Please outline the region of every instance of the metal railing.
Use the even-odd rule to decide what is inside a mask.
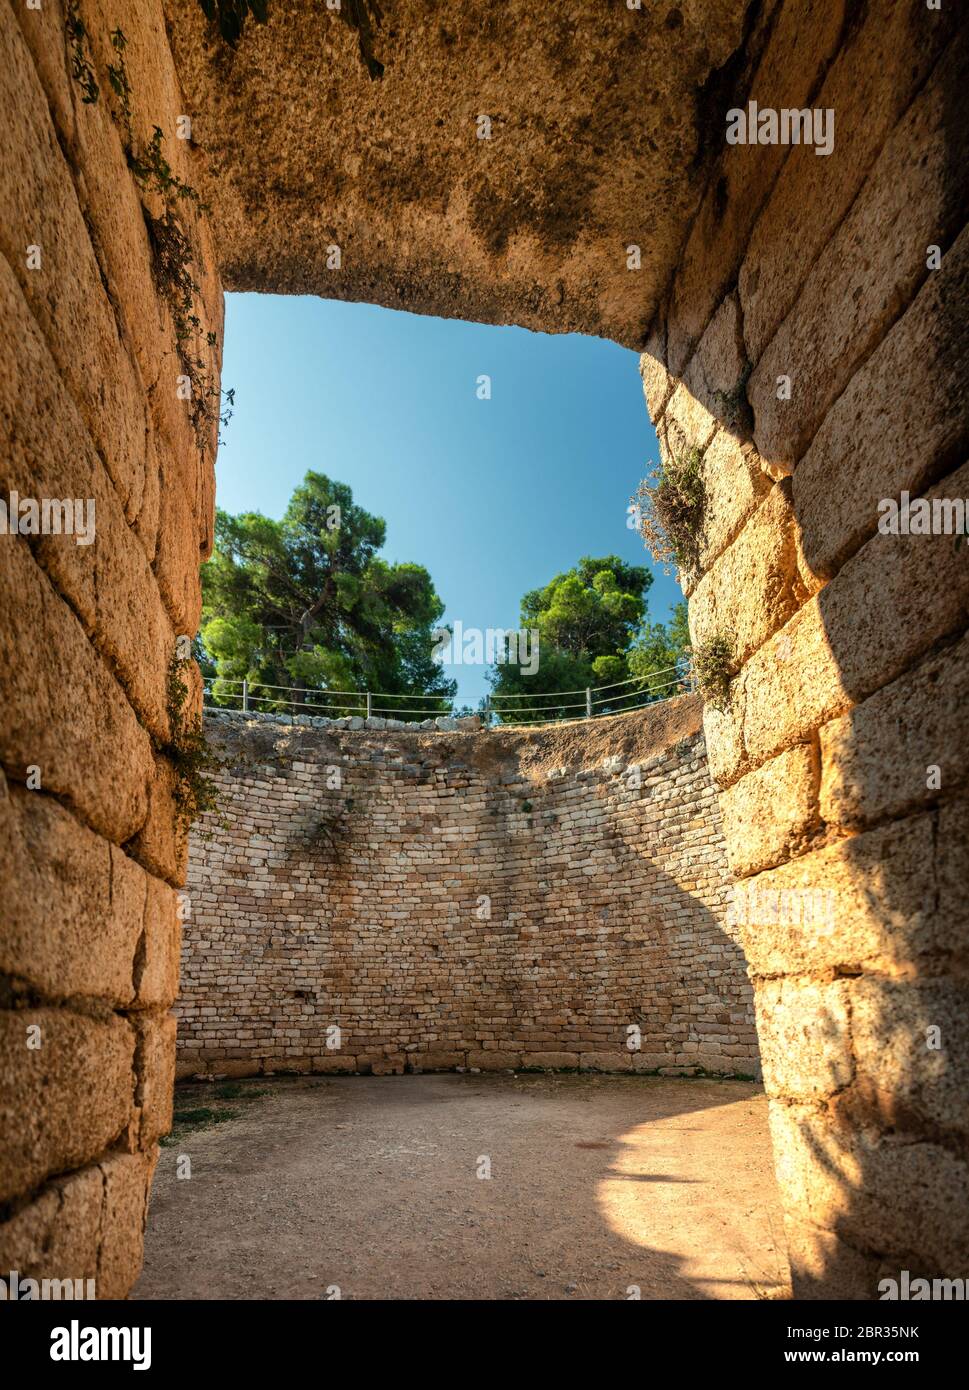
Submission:
[[[327,717],[402,718],[409,722],[454,715],[454,700],[443,696],[307,689],[216,677],[203,678],[205,709],[232,709],[255,713],[287,713]],[[479,713],[484,724],[490,725],[496,717],[503,727],[582,718],[608,717],[690,692],[696,688],[689,662],[683,660],[673,665],[608,685],[557,692],[490,694]],[[668,678],[655,684],[657,676]]]

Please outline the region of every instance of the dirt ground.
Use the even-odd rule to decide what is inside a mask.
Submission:
[[[133,1296],[139,1299],[627,1299],[739,1299],[786,1297],[788,1286],[781,1217],[771,1165],[764,1093],[754,1084],[703,1079],[575,1075],[439,1075],[291,1079],[178,1087],[176,1129],[158,1164],[148,1225],[144,1271]],[[192,1177],[179,1180],[175,1167],[188,1156]]]

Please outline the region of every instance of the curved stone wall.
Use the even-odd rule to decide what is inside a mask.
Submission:
[[[223,753],[222,806],[193,835],[179,1003],[179,1065],[182,1072],[391,1071],[422,1068],[543,1066],[646,1070],[696,1068],[727,1074],[758,1071],[751,994],[741,953],[726,922],[727,870],[715,793],[709,778],[695,697],[614,719],[532,730],[424,733],[320,729],[227,717],[210,719],[210,734]]]

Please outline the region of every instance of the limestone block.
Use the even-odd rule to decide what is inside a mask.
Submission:
[[[969,371],[969,327],[960,309],[969,295],[969,228],[945,251],[940,270],[930,273],[914,301],[856,373],[824,419],[793,476],[794,507],[801,529],[807,563],[816,574],[829,578],[877,527],[879,500],[889,497],[898,500],[903,489],[918,497],[943,463],[959,457],[964,445],[964,424],[960,411],[953,409]]]
[[[0,163],[4,215],[0,246],[15,274],[113,480],[129,520],[138,512],[144,486],[146,417],[142,384],[123,344],[78,202],[71,170],[63,156],[34,65],[11,8],[0,14],[2,103],[11,115]],[[41,266],[35,270],[28,268],[25,252],[30,245],[41,246]]]
[[[700,556],[700,566],[704,573],[735,539],[771,488],[771,480],[761,467],[752,445],[742,443],[727,429],[719,428],[704,453],[701,468],[705,498]]]
[[[135,1066],[136,1071],[135,1104],[140,1110],[138,1133],[138,1148],[145,1149],[171,1130],[175,1067],[176,1019],[172,1014],[139,1014],[132,1017],[136,1033]]]
[[[843,840],[747,880],[736,889],[732,908],[740,927],[748,965],[753,975],[770,976],[875,969],[894,973],[921,961],[944,960],[950,950],[969,953],[969,911],[962,896],[937,907],[937,881],[943,865],[958,862],[958,842],[940,833],[938,847],[931,815],[923,815]]]
[[[807,849],[817,824],[819,763],[817,749],[811,745],[797,745],[752,772],[721,793],[720,801],[729,865],[736,876],[743,877],[770,867]]]
[[[492,1071],[514,1069],[522,1065],[522,1058],[519,1053],[499,1050],[483,1050],[469,1049],[467,1055],[467,1068],[477,1068],[483,1071]]]
[[[22,348],[10,357],[0,388],[0,420],[12,444],[0,463],[0,485],[24,498],[80,500],[91,543],[78,544],[73,535],[46,535],[34,541],[36,558],[75,611],[86,630],[118,676],[138,713],[158,738],[165,738],[167,727],[164,699],[166,668],[175,642],[144,549],[127,523],[120,500],[6,263],[0,260],[0,303],[4,317]]]
[[[820,90],[811,97],[812,108],[834,111],[834,143],[830,155],[816,156],[812,145],[792,146],[750,238],[738,280],[744,307],[744,332],[751,361],[757,362],[775,331],[794,304],[803,280],[850,207],[885,140],[958,26],[953,10],[933,15],[930,24],[918,9],[882,0],[868,10],[865,22],[855,26],[831,64]]]
[[[185,881],[188,849],[188,839],[183,827],[178,824],[175,797],[177,782],[175,770],[169,759],[159,756],[154,759],[154,772],[149,789],[147,814],[141,827],[127,847],[133,858],[152,874],[178,889]]]
[[[179,900],[169,885],[153,875],[146,875],[146,895],[144,911],[144,935],[139,959],[140,973],[136,972],[137,1007],[167,1006],[173,1003],[177,995],[182,926],[179,915]],[[188,905],[190,910],[191,900],[189,896]]]
[[[828,1096],[850,1083],[853,1073],[847,985],[840,981],[825,983],[801,979],[769,979],[759,981],[755,990],[755,1004],[765,1086],[770,1097],[790,1099],[813,1099]]]
[[[0,609],[5,615],[0,634],[0,698],[6,713],[0,729],[0,758],[9,773],[24,781],[28,766],[40,767],[43,790],[60,795],[90,827],[117,843],[127,841],[145,819],[151,767],[150,741],[113,677],[86,638],[82,626],[33,559],[23,538],[8,536],[0,550]],[[43,644],[38,646],[37,633],[46,634]]]
[[[669,313],[667,360],[670,371],[679,376],[685,367],[692,347],[698,342],[740,266],[754,223],[789,151],[780,146],[727,146],[724,133],[716,133],[721,175],[704,198],[680,258]],[[806,106],[820,75],[840,43],[845,7],[842,0],[800,0],[779,6],[766,49],[748,86],[761,107],[800,108]],[[763,23],[771,26],[772,11],[763,10]],[[748,51],[758,51],[753,34],[748,42]]]
[[[877,1297],[880,1261],[876,1258],[865,1254],[832,1232],[818,1228],[787,1213],[784,1222],[787,1252],[791,1270],[793,1294],[796,1299],[834,1299],[850,1301],[870,1301]]]
[[[134,1032],[122,1018],[97,1019],[75,1014],[64,1008],[38,1008],[0,1013],[0,1114],[4,1139],[0,1164],[0,1201],[35,1188],[49,1172],[62,1172],[89,1162],[116,1140],[127,1123],[131,1112]],[[28,1047],[28,1040],[39,1039],[40,1047]],[[27,1034],[36,1025],[40,1034]]]
[[[966,1100],[969,1082],[969,990],[962,980],[952,978],[904,979],[864,978],[850,982],[851,1033],[857,1069],[856,1091],[860,1105],[874,1114],[882,1128],[962,1135],[963,1144],[969,1128]]]
[[[855,829],[885,818],[902,815],[963,787],[969,766],[969,639],[965,639],[929,659],[846,714],[825,725],[820,732],[822,771],[820,798],[821,814],[826,822]]]
[[[969,1169],[964,1161],[934,1142],[910,1142],[863,1129],[850,1129],[821,1110],[805,1106],[771,1104],[770,1125],[778,1182],[786,1211],[799,1220],[832,1232],[865,1250],[878,1250],[887,1259],[917,1259],[940,1275],[961,1267],[969,1244]]]
[[[704,575],[689,598],[690,630],[695,647],[723,632],[732,633],[734,662],[741,666],[759,646],[791,617],[807,596],[797,571],[796,524],[790,500],[790,482],[786,480],[776,483],[735,540]]]
[[[613,1052],[605,1051],[591,1051],[581,1053],[579,1057],[579,1069],[585,1071],[608,1072],[628,1071],[633,1069],[632,1054],[625,1050],[621,1052],[617,1050]]]
[[[98,1299],[125,1299],[140,1274],[143,1260],[143,1241],[147,1215],[148,1194],[158,1155],[157,1146],[146,1153],[113,1155],[100,1164],[104,1179],[104,1212],[102,1222],[98,1277]]]
[[[96,1279],[98,1271],[99,1243],[104,1184],[101,1169],[95,1165],[51,1183],[0,1227],[0,1265],[6,1273],[16,1270],[21,1277],[82,1280]]]
[[[550,1051],[529,1053],[527,1059],[527,1065],[531,1067],[538,1067],[550,1069],[573,1069],[579,1067],[579,1054],[574,1052],[562,1052]]]
[[[969,191],[969,112],[951,97],[965,64],[969,36],[963,33],[949,48],[917,98],[885,144],[859,197],[812,269],[795,306],[772,339],[751,376],[748,393],[756,421],[754,438],[761,455],[793,471],[827,412],[858,368],[916,293],[927,275],[925,249],[931,244],[947,246],[961,228]],[[791,399],[777,399],[777,377],[783,374],[792,378]]]
[[[87,995],[118,1005],[131,1002],[136,952],[142,929],[147,876],[118,849],[88,829],[45,793],[2,782],[6,794],[0,797],[0,876],[5,886],[4,930],[0,937],[0,972],[22,979],[48,998]]]

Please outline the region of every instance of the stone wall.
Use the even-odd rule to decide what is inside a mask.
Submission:
[[[0,1272],[95,1280],[99,1297],[123,1297],[139,1273],[147,1193],[160,1135],[170,1126],[178,955],[175,889],[184,882],[185,849],[175,833],[169,748],[174,737],[166,681],[176,637],[196,631],[200,604],[198,567],[212,540],[214,430],[178,392],[186,350],[203,362],[206,386],[217,396],[222,299],[204,220],[189,199],[180,199],[178,221],[191,240],[194,329],[178,353],[170,287],[160,281],[146,219],[164,216],[165,198],[151,179],[135,179],[128,158],[146,155],[155,124],[164,130],[163,152],[174,174],[191,187],[198,159],[174,129],[183,107],[159,4],[81,3],[71,37],[64,5],[48,0],[40,7],[0,3],[0,73],[6,124],[0,159],[0,290],[6,347],[0,379],[0,498],[79,500],[95,526],[93,543],[77,545],[74,534],[0,533],[0,873],[4,891],[0,956]],[[131,111],[125,113],[107,73],[123,61],[109,35],[121,26]]]
[[[427,733],[317,730],[227,716],[206,721],[223,759],[220,809],[203,818],[192,838],[179,1001],[179,1071],[248,1074],[263,1070],[400,1072],[409,1069],[552,1067],[753,1073],[758,1069],[750,985],[728,915],[728,880],[715,793],[709,778],[696,697],[627,716],[549,729]]]
[[[684,575],[695,643],[728,636],[733,678],[729,707],[705,712],[705,727],[732,871],[762,898],[742,934],[755,983],[760,1042],[797,1296],[872,1297],[880,1271],[953,1275],[969,1258],[967,907],[964,893],[967,817],[969,552],[950,535],[889,535],[877,529],[881,498],[969,496],[969,424],[963,396],[969,343],[963,311],[969,280],[969,112],[964,97],[968,36],[953,6],[804,4],[764,9],[735,90],[770,108],[809,107],[834,111],[835,150],[820,158],[810,146],[727,146],[711,181],[642,361],[645,391],[665,462],[699,448],[707,499],[696,572]],[[834,919],[798,919],[789,904],[821,895],[834,904]]]
[[[174,894],[185,868],[176,828],[167,671],[175,640],[198,626],[198,562],[211,545],[213,422],[199,435],[177,383],[190,341],[217,393],[222,313],[216,254],[241,286],[316,292],[551,329],[584,328],[645,345],[643,383],[665,456],[700,449],[707,499],[696,573],[684,575],[697,643],[730,633],[732,701],[704,719],[732,871],[766,894],[745,927],[797,1294],[872,1297],[880,1269],[958,1275],[969,1257],[969,1173],[966,1162],[966,802],[967,551],[945,535],[879,534],[878,501],[902,493],[966,498],[966,30],[957,4],[789,0],[627,7],[461,7],[386,33],[386,77],[368,87],[351,58],[357,36],[333,29],[322,65],[317,31],[284,8],[233,53],[202,33],[195,0],[117,4],[94,0],[45,4],[0,4],[4,109],[0,275],[9,342],[0,379],[2,497],[94,499],[98,539],[84,548],[62,535],[0,535],[0,843],[6,891],[0,964],[0,1267],[98,1278],[102,1293],[123,1293],[134,1277],[155,1138],[168,1125],[177,934]],[[750,96],[769,109],[814,107],[835,113],[834,151],[778,144],[726,146],[724,113]],[[159,222],[173,198],[192,245],[193,311],[187,337],[171,287],[161,290],[145,214]],[[197,203],[144,172],[156,124],[173,174],[211,199],[225,245],[215,249]],[[836,918],[792,918],[790,904],[833,893]],[[174,129],[185,113],[204,131],[210,168]],[[116,28],[125,29],[130,113],[119,93]],[[497,141],[472,140],[477,117],[497,104]],[[331,279],[320,251],[340,243],[349,276]],[[168,32],[193,96],[181,97]],[[329,85],[330,59],[345,66],[339,91]],[[327,82],[326,120],[312,97]]]

